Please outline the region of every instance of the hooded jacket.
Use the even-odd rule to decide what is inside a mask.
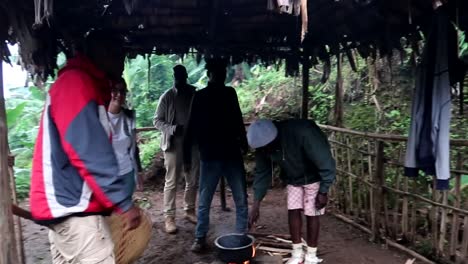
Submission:
[[[278,164],[281,169],[281,179],[289,185],[300,186],[320,182],[320,187],[319,192],[324,193],[328,192],[336,177],[336,166],[327,137],[316,124],[313,120],[287,120],[275,123],[278,130],[279,146],[272,154],[259,149],[256,151],[255,158],[256,162],[255,175],[253,187],[255,200],[259,201],[263,200],[271,184],[273,168],[273,163]]]
[[[111,142],[111,131],[106,109],[106,103],[110,101],[110,87],[109,82],[104,73],[93,65],[90,60],[81,54],[72,59],[68,60],[67,64],[59,73],[58,78],[49,91],[47,96],[34,151],[31,177],[30,206],[33,218],[37,223],[46,225],[60,222],[70,216],[105,215],[115,210],[125,212],[132,207],[131,197],[118,176],[118,166]]]

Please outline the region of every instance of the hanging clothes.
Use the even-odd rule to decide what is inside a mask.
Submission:
[[[301,12],[301,5],[303,5],[303,2],[307,2],[304,0],[268,0],[267,3],[267,10],[273,11],[277,11],[282,14],[287,14],[297,16],[299,16]]]
[[[456,82],[458,74],[456,65],[458,60],[456,53],[457,34],[446,13],[444,7],[439,7],[435,12],[433,23],[424,51],[422,61],[417,70],[415,93],[413,97],[412,116],[405,161],[405,176],[416,177],[420,170],[429,175],[435,175],[437,179],[436,188],[441,191],[449,188],[450,169],[450,130],[451,108],[451,81]]]

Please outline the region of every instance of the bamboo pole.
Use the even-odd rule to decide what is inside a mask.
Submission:
[[[362,213],[364,210],[362,202],[362,195],[366,192],[366,188],[365,186],[361,186],[361,188],[359,184],[357,184],[358,188],[357,193],[357,201],[358,205],[357,206],[358,208],[357,217],[361,217]],[[364,157],[361,153],[360,158],[360,176],[363,177],[364,177],[364,160],[363,162]]]
[[[438,251],[440,255],[443,255],[445,243],[446,242],[447,222],[447,211],[445,208],[441,208],[441,215],[439,239],[438,247]],[[448,204],[448,191],[444,190],[442,194],[443,198],[443,204],[446,205]]]
[[[380,225],[380,215],[382,204],[382,197],[381,195],[383,191],[384,177],[384,142],[380,141],[377,141],[376,148],[377,153],[376,162],[376,168],[374,176],[374,180],[376,187],[377,185],[377,190],[374,192],[373,203],[371,204],[372,208],[372,219],[371,223],[372,237],[372,241],[377,242],[380,237],[379,231]]]
[[[348,198],[349,208],[349,212],[352,216],[354,213],[353,194],[353,179],[350,177],[348,177],[348,193],[349,197]],[[352,166],[351,158],[352,158],[350,149],[348,147],[347,152],[347,162],[348,170],[351,174],[353,173]],[[351,145],[351,141],[350,141],[349,137],[346,137],[346,141],[349,146]]]
[[[357,175],[350,173],[341,169],[337,168],[337,172],[341,173],[347,176],[352,177],[359,181],[359,182],[363,183],[371,188],[376,189],[377,187],[372,183],[365,179],[363,179]]]
[[[372,217],[373,213],[372,208],[374,192],[374,188],[369,188],[369,195],[367,196],[366,197],[368,201],[366,201],[368,206],[368,208],[367,221],[372,223]],[[367,177],[369,181],[372,181],[373,169],[372,163],[373,159],[373,157],[369,155],[368,158],[368,172]],[[371,153],[372,153],[371,146],[371,142],[369,139],[367,142],[368,152]]]
[[[416,208],[417,202],[415,199],[413,199],[411,209],[411,223],[410,236],[410,240],[413,242],[415,238],[417,225],[417,212]],[[412,191],[415,195],[417,192],[417,184],[416,180],[413,180],[412,183]]]
[[[9,154],[8,147],[8,132],[6,118],[3,81],[3,64],[0,60],[0,238],[0,264],[16,264],[21,262],[18,255],[12,211],[12,204],[10,184],[10,179],[8,169],[8,158]]]
[[[453,212],[452,222],[451,225],[452,227],[450,241],[450,246],[449,253],[451,258],[455,260],[456,260],[456,252],[458,245],[459,222],[459,215],[457,212]],[[460,174],[456,174],[455,179],[455,198],[454,207],[460,208],[461,204],[461,179],[462,175]],[[457,168],[461,168],[463,165],[463,159],[460,153],[458,153],[457,158]]]
[[[392,232],[391,230],[389,214],[388,197],[389,197],[388,192],[384,189],[383,194],[382,192],[383,197],[383,201],[384,217],[384,221],[383,225],[384,225],[385,234],[388,236],[390,236]]]
[[[364,132],[351,130],[349,129],[332,126],[319,124],[318,126],[323,129],[336,132],[340,132],[363,137],[370,139],[399,142],[406,142],[408,137],[398,135],[386,134],[381,134]],[[468,146],[468,140],[464,139],[450,139],[450,146]],[[152,131],[156,131],[157,129],[153,127],[142,127],[136,129],[136,132]],[[247,122],[245,124],[247,128],[251,123]],[[462,172],[460,171],[453,171],[456,172]]]
[[[392,226],[393,231],[392,231],[394,239],[396,239],[398,238],[399,230],[399,222],[400,224],[399,217],[399,196],[396,194],[394,194],[395,200],[393,211],[393,217]],[[399,190],[400,188],[400,174],[398,173],[396,173],[395,185],[395,189]]]
[[[18,216],[14,217],[14,221],[17,229],[16,238],[18,253],[19,258],[21,259],[21,263],[25,263],[25,255],[23,243],[23,234],[22,229],[21,218]],[[15,179],[13,165],[11,167],[9,163],[8,170],[10,176],[10,180],[12,193],[13,204],[18,204]],[[10,150],[7,151],[10,153]]]
[[[409,217],[409,207],[408,196],[403,196],[402,211],[402,223],[401,228],[404,238],[408,239],[409,235],[408,231]],[[409,192],[409,188],[408,177],[405,177],[404,180],[404,185],[403,187],[405,192]]]
[[[461,252],[461,259],[459,263],[466,263],[465,261],[467,257],[468,251],[468,216],[465,216],[464,218],[463,227],[464,225],[463,237],[462,246],[460,250]]]
[[[343,100],[344,94],[343,87],[342,66],[342,61],[341,56],[342,55],[338,54],[336,55],[337,59],[337,76],[335,88],[335,107],[334,112],[335,124],[338,128],[343,126]]]
[[[438,242],[438,207],[436,206],[432,206],[431,211],[431,218],[432,224],[431,222],[432,241],[432,245],[434,253],[438,256],[439,256],[438,247],[437,248]],[[435,176],[433,177],[432,196],[432,200],[435,202],[439,201],[438,200],[438,194],[436,188],[436,182],[437,180]]]
[[[443,203],[435,202],[422,196],[416,194],[410,193],[405,192],[388,186],[383,186],[384,189],[401,195],[406,195],[408,196],[427,203],[433,206],[434,207],[439,207],[452,210],[453,211],[455,211],[460,214],[467,215],[468,215],[468,210],[466,210],[458,208],[448,205],[444,205]]]
[[[403,142],[407,141],[408,138],[404,136],[388,134],[381,134],[364,132],[356,131],[349,129],[334,126],[324,125],[319,125],[322,129],[349,134],[358,136],[362,136],[368,138],[379,140],[390,141],[399,142]],[[453,146],[468,146],[468,140],[464,139],[451,139],[450,141],[450,145]]]

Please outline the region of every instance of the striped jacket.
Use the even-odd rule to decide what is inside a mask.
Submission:
[[[48,93],[35,146],[31,177],[30,206],[33,217],[36,222],[44,225],[57,223],[70,216],[105,215],[115,210],[126,212],[132,205],[131,196],[127,192],[123,182],[118,178],[118,166],[111,143],[111,129],[105,105],[110,99],[110,87],[109,82],[104,73],[98,69],[85,56],[80,55],[67,61],[67,65],[59,72],[58,78]]]

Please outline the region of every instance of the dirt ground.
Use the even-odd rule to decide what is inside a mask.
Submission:
[[[386,249],[382,246],[368,242],[368,236],[356,229],[339,221],[332,216],[324,216],[322,222],[319,250],[319,255],[324,259],[324,263],[342,264],[349,263],[369,264],[373,263],[386,264],[404,264],[409,257],[390,249]],[[162,200],[162,190],[152,191],[153,192],[138,193],[137,197],[147,197],[146,205],[152,205],[148,210],[151,214],[154,224],[152,240],[138,264],[167,264],[172,263],[183,264],[188,263],[208,264],[214,261],[216,257],[213,249],[205,254],[199,255],[192,253],[189,249],[194,237],[194,225],[187,222],[181,218],[177,219],[178,233],[174,235],[169,235],[163,232]],[[258,224],[264,227],[259,232],[265,233],[288,234],[287,215],[284,192],[280,189],[270,191],[261,207],[261,218]],[[50,263],[50,254],[47,236],[47,230],[28,221],[23,221],[23,228],[27,264],[41,264]],[[211,228],[208,240],[211,246],[215,237],[233,230],[235,218],[235,211],[227,212],[222,212],[218,193],[213,202],[211,218]],[[182,215],[181,203],[182,199],[181,192],[178,196],[178,215]],[[234,210],[234,205],[228,190],[228,206]]]

